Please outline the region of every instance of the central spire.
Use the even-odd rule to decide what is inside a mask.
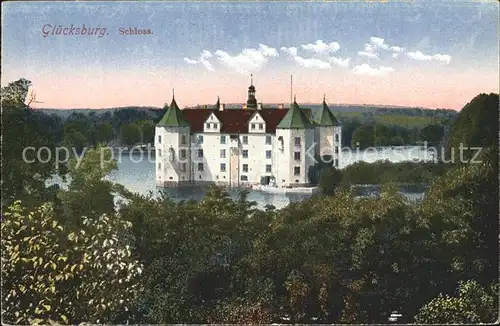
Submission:
[[[257,101],[255,95],[255,88],[253,84],[253,74],[251,74],[251,84],[248,89],[248,93],[247,106],[249,108],[257,108]]]

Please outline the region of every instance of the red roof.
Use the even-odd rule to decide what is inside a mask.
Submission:
[[[199,133],[204,131],[204,124],[212,112],[218,118],[222,125],[221,133],[248,133],[248,123],[251,117],[257,112],[259,113],[266,123],[266,133],[276,133],[276,127],[286,114],[289,109],[264,109],[260,110],[244,109],[225,109],[223,112],[215,109],[186,109],[182,111],[184,118],[191,124],[191,132]]]

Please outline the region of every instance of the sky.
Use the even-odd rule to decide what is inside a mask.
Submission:
[[[459,109],[479,93],[499,92],[499,3],[494,1],[394,2],[220,2],[8,2],[2,3],[2,86],[21,78],[31,79],[38,102],[34,107],[55,108],[105,108],[123,106],[160,106],[171,101],[173,89],[177,103],[182,107],[200,104],[215,104],[219,95],[221,103],[245,103],[252,73],[258,102],[289,104],[292,92],[300,103],[320,103],[325,95],[329,104],[367,104]],[[137,35],[127,35],[122,32],[136,29],[148,32]],[[87,35],[74,35],[83,26]],[[87,33],[97,28],[101,29],[92,36]],[[59,26],[65,34],[56,35]],[[293,90],[289,83],[293,74]]]

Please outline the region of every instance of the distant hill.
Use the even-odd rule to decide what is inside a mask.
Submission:
[[[430,109],[415,107],[410,107],[371,105],[367,105],[331,104],[329,106],[332,111],[343,117],[351,116],[352,117],[357,116],[386,115],[411,116],[423,116],[445,118],[452,118],[459,112],[448,109]],[[122,107],[95,109],[67,109],[41,108],[36,110],[49,114],[54,114],[63,118],[66,118],[73,113],[77,113],[88,114],[93,113],[97,115],[105,114],[107,112],[113,113],[114,111],[131,110],[144,111],[148,112],[160,110],[163,108],[148,106],[129,106]],[[299,103],[300,107],[309,108],[314,111],[322,106],[322,104],[310,103]],[[241,107],[241,103],[225,103],[228,109]],[[275,103],[265,103],[263,108],[277,108],[279,104]],[[185,107],[185,109],[204,108],[206,105],[198,105],[196,106]],[[213,108],[213,105],[207,105],[208,108]]]
[[[85,114],[94,113],[98,115],[103,114],[107,112],[113,113],[114,111],[121,110],[133,110],[144,111],[157,110],[161,110],[162,108],[157,107],[129,106],[127,107],[104,108],[100,109],[67,109],[45,108],[39,108],[34,110],[43,112],[47,114],[54,114],[63,118],[66,118],[73,113],[80,113]]]

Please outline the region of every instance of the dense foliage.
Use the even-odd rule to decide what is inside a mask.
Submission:
[[[83,216],[79,229],[71,230],[57,221],[51,205],[44,204],[33,211],[26,211],[20,202],[16,202],[4,212],[4,218],[1,225],[2,239],[2,321],[11,324],[45,324],[50,321],[58,323],[78,324],[83,322],[98,323],[109,322],[126,316],[126,311],[130,309],[139,286],[138,277],[142,271],[140,264],[130,258],[131,252],[129,248],[130,238],[126,237],[130,223],[103,215],[96,219],[89,219]]]
[[[7,117],[7,158],[3,156],[2,192],[8,200],[2,201],[2,321],[9,324],[44,323],[254,323],[386,323],[391,312],[396,310],[403,315],[399,322],[435,323],[468,322],[493,322],[498,315],[498,150],[490,133],[476,142],[484,148],[475,164],[426,165],[378,163],[370,167],[359,163],[342,172],[322,167],[309,171],[330,195],[316,196],[278,210],[271,207],[261,211],[242,192],[239,199],[233,201],[224,190],[215,188],[200,201],[177,202],[165,196],[159,198],[134,194],[104,178],[117,166],[107,155],[103,164],[100,146],[87,151],[80,162],[76,156],[68,162],[70,184],[67,189],[45,188],[45,182],[55,171],[52,165],[22,163],[16,155],[19,146],[31,146],[31,142],[42,141],[54,147],[49,131],[29,127],[28,118],[34,113],[25,102],[24,84],[17,84],[7,90],[15,95],[2,102]],[[411,203],[391,185],[385,185],[378,197],[360,198],[351,191],[336,186],[356,182],[360,179],[379,183],[423,179],[430,184],[423,200]],[[75,116],[67,130],[87,136],[90,125]],[[491,112],[492,100],[475,107],[482,112]]]

